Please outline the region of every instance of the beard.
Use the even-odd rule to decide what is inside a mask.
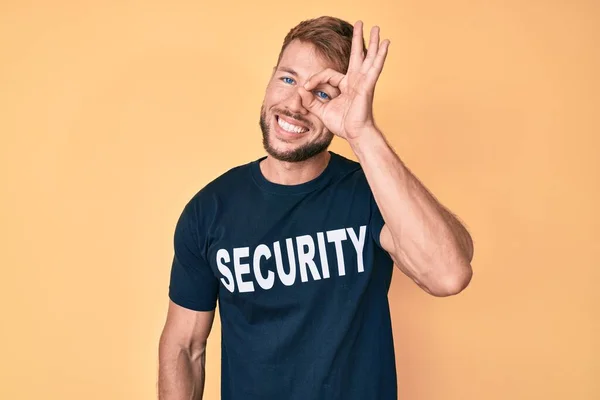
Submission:
[[[318,138],[316,141],[303,144],[296,148],[288,151],[279,151],[272,146],[270,142],[271,136],[270,126],[267,122],[266,112],[263,105],[261,108],[260,119],[259,123],[261,128],[263,140],[263,146],[266,152],[275,159],[285,162],[300,162],[305,161],[325,151],[330,145],[334,136],[331,132],[326,131],[322,138]],[[312,124],[301,116],[289,112],[284,110],[278,110],[277,113],[303,122],[311,128]]]

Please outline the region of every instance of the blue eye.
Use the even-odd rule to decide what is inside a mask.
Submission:
[[[284,77],[282,78],[281,78],[284,83],[293,84],[294,82],[294,80],[288,77]]]
[[[330,96],[326,93],[321,91],[317,91],[316,94],[319,97],[324,100],[326,100],[330,99]]]

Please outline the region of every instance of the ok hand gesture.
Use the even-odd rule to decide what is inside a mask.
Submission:
[[[332,69],[326,69],[312,76],[300,90],[303,105],[311,112],[317,115],[330,131],[340,137],[350,140],[358,138],[365,129],[374,127],[373,110],[373,102],[375,86],[383,68],[390,43],[387,39],[380,43],[379,28],[376,26],[371,29],[368,50],[365,57],[363,50],[363,35],[362,22],[358,21],[354,26],[352,45],[348,70],[345,75]],[[323,103],[310,92],[319,85],[319,84],[327,83],[339,89],[341,94],[333,99]]]

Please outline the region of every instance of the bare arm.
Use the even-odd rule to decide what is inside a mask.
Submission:
[[[455,216],[442,205],[435,198],[407,168],[386,142],[381,132],[373,129],[361,135],[359,140],[350,143],[358,157],[386,224],[381,231],[380,240],[383,248],[389,252],[397,266],[427,292],[436,296],[447,296],[457,294],[469,284],[472,276],[471,262],[473,255],[473,242],[468,232]]]
[[[158,389],[159,400],[202,400],[205,380],[205,366],[206,344],[214,319],[214,311],[203,312],[193,311],[177,305],[170,300],[166,322],[160,338],[159,349],[159,366]]]
[[[385,223],[380,235],[381,246],[390,254],[397,266],[427,292],[436,296],[446,296],[458,293],[468,285],[472,276],[471,262],[473,250],[471,237],[462,224],[444,207],[433,196],[408,169],[387,143],[382,133],[378,129],[373,116],[373,103],[375,87],[383,68],[390,43],[387,39],[380,42],[379,27],[375,26],[371,30],[368,51],[364,53],[362,21],[358,21],[354,26],[350,59],[346,75],[329,68],[310,77],[298,90],[305,108],[319,117],[326,127],[338,136],[346,139],[357,156]],[[310,92],[321,84],[328,84],[339,89],[340,94],[323,102]]]

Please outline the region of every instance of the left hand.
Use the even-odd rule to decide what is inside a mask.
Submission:
[[[352,45],[348,70],[346,75],[332,69],[326,69],[314,75],[307,80],[303,88],[299,89],[303,104],[305,108],[319,117],[329,131],[347,140],[357,139],[364,130],[375,127],[373,116],[373,102],[375,86],[383,68],[390,42],[387,39],[380,43],[379,34],[379,28],[376,26],[371,29],[369,46],[365,57],[363,50],[363,37],[362,22],[358,21],[354,26]],[[310,92],[324,82],[338,88],[340,92],[339,96],[325,102],[319,99]]]

